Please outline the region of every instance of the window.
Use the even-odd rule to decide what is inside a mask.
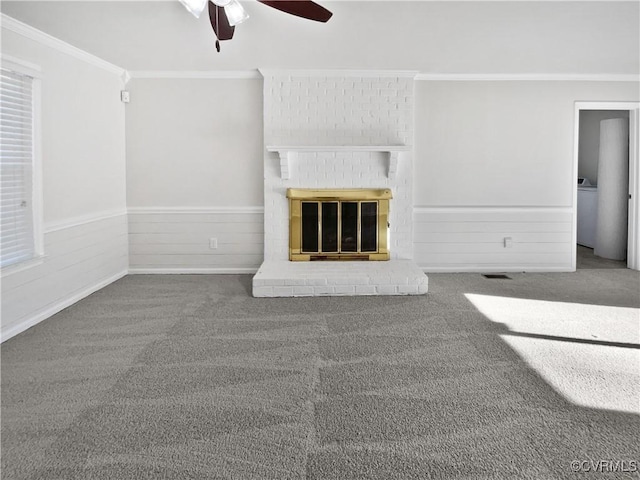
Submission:
[[[30,260],[42,254],[40,210],[39,162],[37,160],[37,136],[38,90],[39,84],[37,70],[32,66],[9,61],[3,56],[2,68],[0,68],[0,249],[0,267],[6,267]]]

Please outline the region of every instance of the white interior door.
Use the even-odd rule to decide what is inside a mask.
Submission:
[[[629,179],[628,232],[627,265],[629,269],[640,270],[640,159],[640,108],[637,107],[629,111]]]
[[[573,268],[575,268],[576,255],[577,211],[577,185],[579,134],[579,119],[581,110],[629,110],[629,190],[628,225],[627,267],[634,270],[640,270],[640,102],[576,102],[575,107],[574,169],[575,174],[572,180],[574,206],[574,214],[573,231],[574,235],[573,256]]]

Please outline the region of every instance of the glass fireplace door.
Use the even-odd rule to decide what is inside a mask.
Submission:
[[[389,259],[388,240],[388,219],[390,191],[366,190],[323,191],[313,190],[307,191],[289,189],[288,194],[290,201],[290,260],[385,260]],[[331,192],[330,198],[323,199],[324,192]],[[335,196],[338,192],[347,194],[342,197]],[[302,197],[290,196],[292,191]],[[306,195],[297,192],[314,192]]]

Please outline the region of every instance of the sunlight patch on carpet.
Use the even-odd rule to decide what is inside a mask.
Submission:
[[[499,336],[512,348],[552,387],[570,401],[578,405],[594,408],[639,413],[640,383],[640,309],[609,306],[546,301],[474,294],[465,294],[466,298],[484,315],[491,321],[504,325],[505,329]]]

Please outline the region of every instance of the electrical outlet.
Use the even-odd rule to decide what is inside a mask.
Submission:
[[[212,249],[217,249],[218,247],[218,243],[217,238],[210,238],[209,241],[209,248]]]
[[[130,101],[130,92],[126,90],[123,90],[119,93],[121,93],[121,101],[124,103],[129,103]]]
[[[507,248],[512,248],[513,242],[511,237],[504,237],[504,247]]]

